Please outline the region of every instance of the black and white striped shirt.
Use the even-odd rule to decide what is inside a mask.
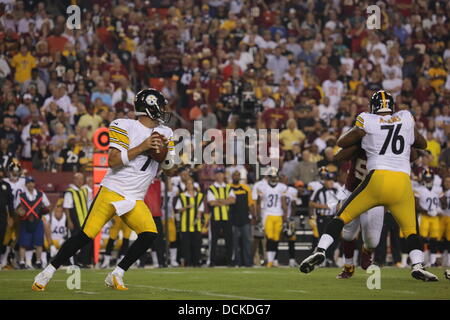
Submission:
[[[333,216],[336,214],[336,210],[335,205],[330,205],[331,203],[336,204],[338,201],[337,195],[339,191],[335,188],[328,189],[324,187],[321,188],[315,191],[312,197],[312,201],[320,204],[324,204],[328,205],[333,208],[331,209],[315,209],[315,213],[319,216]]]

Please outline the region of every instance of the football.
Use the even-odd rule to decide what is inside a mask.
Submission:
[[[159,163],[163,162],[164,161],[166,157],[168,152],[168,148],[167,145],[163,145],[161,149],[160,150],[150,149],[149,149],[147,153],[151,158]],[[152,136],[156,135],[162,138],[160,139],[162,140],[163,135],[157,132],[153,132],[152,135]]]

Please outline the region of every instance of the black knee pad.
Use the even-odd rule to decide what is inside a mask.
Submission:
[[[268,252],[269,251],[276,251],[277,247],[277,242],[272,240],[269,240],[268,238],[266,246]]]
[[[437,253],[437,249],[438,245],[437,239],[434,238],[430,238],[429,244],[429,248],[431,253]]]
[[[344,227],[344,223],[341,219],[337,218],[333,218],[335,219],[332,219],[328,225],[327,225],[325,233],[329,234],[335,241],[339,239],[343,228]]]
[[[136,241],[140,240],[139,241],[146,244],[149,248],[151,246],[153,242],[156,238],[157,237],[157,233],[151,232],[143,232],[138,235],[138,239]]]
[[[423,246],[422,242],[420,238],[417,234],[412,234],[408,236],[407,241],[408,252],[410,252],[413,250],[423,250]]]

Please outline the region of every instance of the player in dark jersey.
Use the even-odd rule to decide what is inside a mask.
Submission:
[[[344,253],[345,262],[343,270],[337,276],[338,279],[346,279],[352,277],[355,267],[353,260],[356,243],[356,239],[360,230],[362,231],[363,246],[361,252],[361,260],[360,262],[362,269],[366,270],[372,264],[372,253],[379,242],[383,225],[384,213],[384,207],[380,206],[368,210],[356,219],[346,225],[343,230],[342,235],[343,240],[342,244]],[[335,161],[341,161],[350,160],[350,165],[347,174],[344,192],[349,196],[364,179],[367,174],[366,163],[367,159],[364,151],[360,148],[351,152],[346,149],[339,151],[335,156]]]

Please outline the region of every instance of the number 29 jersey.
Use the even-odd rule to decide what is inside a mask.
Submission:
[[[356,125],[367,133],[362,139],[362,148],[366,151],[367,159],[367,167],[368,171],[375,170],[386,170],[399,172],[403,172],[409,175],[411,170],[410,163],[410,158],[411,146],[414,142],[414,127],[415,125],[413,117],[409,111],[403,110],[390,115],[383,116],[364,112],[359,115],[356,120]]]
[[[145,154],[140,154],[135,159],[131,160],[128,165],[119,167],[114,169],[110,168],[102,181],[101,185],[123,196],[124,198],[132,200],[143,200],[146,193],[158,170],[159,163],[153,160]],[[125,119],[113,120],[109,126],[110,148],[115,148],[122,152],[133,148],[139,145],[155,131],[165,136],[169,142],[169,152],[173,152],[172,131],[169,127],[161,125],[150,129],[137,120]]]

